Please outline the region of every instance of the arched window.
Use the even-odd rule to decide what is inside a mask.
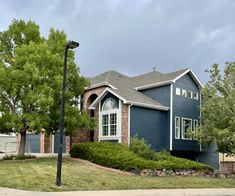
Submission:
[[[101,131],[102,136],[115,136],[117,135],[117,131],[118,121],[117,123],[118,115],[118,105],[116,101],[112,98],[108,98],[103,104],[101,113],[102,113],[101,117],[102,117],[101,123],[101,127],[102,133]]]
[[[108,110],[117,109],[118,107],[117,103],[114,99],[110,98],[106,100],[103,105],[102,110],[105,111],[103,110]]]

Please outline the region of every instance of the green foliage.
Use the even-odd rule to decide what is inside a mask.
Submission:
[[[213,65],[209,71],[210,75],[210,81],[206,85],[202,91],[203,103],[201,108],[202,114],[202,128],[196,132],[195,136],[204,144],[210,144],[214,143],[217,144],[218,150],[219,152],[231,154],[231,153],[235,153],[235,62],[229,62],[225,64],[224,72],[222,75],[217,64]]]
[[[138,137],[136,134],[132,139],[131,137],[130,145],[129,149],[133,152],[140,156],[141,157],[143,157],[145,159],[153,159],[155,154],[155,153],[151,148],[150,144],[148,144],[146,140],[143,139],[145,138],[138,139]]]
[[[36,157],[37,156],[28,154],[22,155],[16,155],[13,154],[9,155],[5,155],[3,158],[3,160],[16,160],[31,159],[35,159]]]
[[[171,169],[186,170],[190,169],[199,170],[213,170],[210,166],[203,164],[178,158],[164,159],[156,161],[144,159],[128,149],[129,148],[120,144],[116,144],[107,142],[89,142],[87,143],[83,143],[74,145],[71,149],[70,152],[71,157],[76,158],[80,158],[85,159],[104,166],[118,169],[128,171],[140,171],[144,169]]]
[[[135,135],[131,140],[130,146],[130,150],[135,153],[142,158],[156,161],[161,162],[164,166],[169,168],[168,165],[170,165],[174,168],[189,169],[197,169],[200,164],[196,162],[181,158],[175,157],[176,156],[171,156],[170,152],[169,152],[165,150],[158,152],[153,151],[150,147],[151,147],[147,142],[147,141],[142,138],[143,139],[138,139],[137,135],[136,137]]]
[[[32,21],[26,22],[22,20],[14,20],[6,31],[0,32],[0,124],[0,132],[14,132],[25,133],[26,131],[35,132],[40,132],[43,128],[49,133],[57,131],[59,126],[61,98],[61,90],[63,75],[64,49],[67,42],[65,31],[51,29],[48,38],[45,38],[40,35],[39,26]],[[84,92],[84,87],[88,85],[88,81],[80,75],[79,70],[74,61],[74,52],[70,49],[68,54],[66,94],[65,117],[65,128],[72,131],[80,127],[90,127],[92,123],[87,115],[80,112],[78,108],[79,104],[79,96]]]

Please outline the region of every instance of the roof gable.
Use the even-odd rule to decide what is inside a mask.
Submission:
[[[133,77],[129,77],[125,75],[119,73],[115,71],[109,71],[92,78],[90,78],[90,86],[85,89],[86,90],[95,88],[103,86],[107,86],[103,93],[94,101],[94,105],[98,100],[102,99],[105,93],[109,92],[121,99],[124,103],[133,104],[145,105],[146,106],[158,109],[168,110],[169,108],[160,103],[156,100],[151,98],[139,91],[140,90],[148,89],[157,87],[171,84],[175,82],[186,74],[189,74],[198,86],[200,88],[204,87],[203,86],[194,73],[189,68],[165,74],[155,71],[145,74]]]

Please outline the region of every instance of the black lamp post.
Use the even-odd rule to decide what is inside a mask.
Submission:
[[[78,43],[74,41],[70,41],[65,45],[64,56],[64,69],[63,76],[62,93],[61,111],[60,124],[60,143],[58,153],[57,168],[56,181],[56,185],[59,186],[61,185],[61,174],[62,162],[62,158],[63,140],[64,122],[64,115],[65,101],[66,83],[66,77],[67,59],[67,54],[69,49],[73,49],[79,46],[79,43]]]

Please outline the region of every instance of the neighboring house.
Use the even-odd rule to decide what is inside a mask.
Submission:
[[[117,142],[125,144],[129,144],[131,136],[138,135],[138,137],[146,139],[154,150],[159,151],[164,149],[171,152],[172,155],[188,158],[193,160],[207,163],[212,165],[218,169],[218,153],[215,153],[214,150],[202,151],[201,147],[198,142],[187,136],[187,132],[191,129],[194,130],[199,125],[200,115],[200,108],[201,100],[200,91],[202,84],[193,72],[189,69],[185,69],[174,72],[165,74],[155,71],[134,77],[129,77],[114,71],[109,71],[90,79],[90,86],[86,88],[83,98],[83,109],[87,110],[92,117],[96,117],[98,121],[96,129],[90,135],[90,141],[106,141]]]

